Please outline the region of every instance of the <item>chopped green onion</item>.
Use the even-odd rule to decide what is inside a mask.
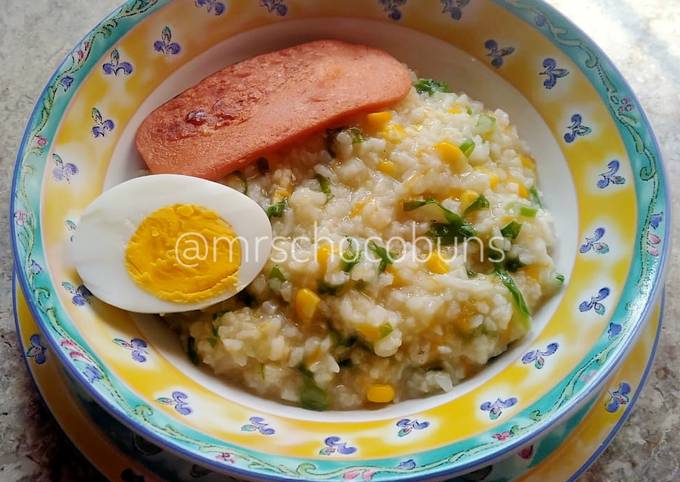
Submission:
[[[270,219],[274,217],[281,217],[283,214],[287,206],[287,198],[269,206],[266,210],[267,215]]]
[[[459,147],[464,154],[468,157],[472,154],[475,148],[475,143],[472,139],[468,139],[462,143]]]
[[[418,94],[426,94],[431,96],[436,92],[450,92],[450,88],[446,83],[439,81],[431,79],[426,79],[422,78],[424,79],[420,79],[413,84]]]
[[[555,273],[555,278],[561,286],[565,281],[565,275],[560,273]]]
[[[278,265],[274,265],[271,270],[269,274],[269,279],[273,279],[278,280],[282,282],[283,282],[287,281],[285,276]]]
[[[535,205],[539,207],[543,207],[541,198],[536,186],[532,186],[528,191],[530,196],[531,202]]]
[[[347,130],[352,140],[352,144],[357,144],[361,143],[366,140],[366,138],[363,132],[359,127],[354,126],[347,129]]]
[[[391,333],[392,333],[393,329],[392,325],[389,323],[383,323],[379,328],[379,334],[381,339],[386,337],[387,336]]]
[[[520,261],[518,257],[512,257],[514,258],[507,257],[504,264],[505,264],[505,268],[510,272],[515,272],[519,269],[525,266],[525,264]]]
[[[496,275],[504,285],[510,292],[512,296],[515,309],[515,313],[519,316],[519,321],[524,329],[529,330],[531,319],[531,314],[529,309],[521,292],[517,286],[513,278],[504,270],[497,265],[496,264],[495,271]]]
[[[315,178],[318,182],[320,186],[321,191],[326,195],[326,204],[333,198],[333,194],[331,190],[331,184],[329,179],[324,176],[320,174],[316,174]]]
[[[379,268],[379,272],[384,272],[387,266],[393,263],[392,257],[394,256],[392,253],[388,252],[386,248],[379,246],[375,241],[371,240],[368,244],[369,249],[380,259]]]
[[[472,204],[465,209],[464,214],[465,215],[478,210],[485,209],[489,208],[490,204],[486,197],[482,193],[475,200]]]
[[[538,211],[539,210],[535,207],[523,205],[520,205],[519,208],[519,212],[520,216],[526,217],[529,218],[535,218]]]
[[[340,265],[342,271],[349,273],[355,265],[359,263],[361,255],[361,252],[356,250],[354,246],[354,242],[352,238],[347,238],[348,245],[346,250],[342,253]]]
[[[466,107],[466,111],[468,115],[472,115],[473,113],[472,107],[468,106]]]
[[[488,134],[494,131],[496,127],[496,121],[495,117],[482,113],[479,117],[477,123],[475,127],[475,132],[483,136]]]
[[[428,199],[424,200],[405,201],[402,208],[406,211],[413,210],[426,205],[435,205],[441,209],[448,224],[442,223],[433,223],[428,232],[429,236],[440,240],[443,245],[448,245],[455,244],[456,240],[477,236],[473,226],[466,222],[461,216],[446,208],[437,201],[433,199]]]
[[[513,240],[517,238],[520,232],[522,225],[516,221],[512,221],[503,227],[500,231],[503,237]]]
[[[193,336],[189,336],[187,342],[187,353],[190,361],[195,365],[199,365],[200,361],[197,350],[196,344],[196,340]]]
[[[303,378],[303,382],[300,393],[300,405],[304,408],[319,411],[325,411],[328,407],[328,398],[326,392],[316,384],[312,373],[307,368],[300,368]]]

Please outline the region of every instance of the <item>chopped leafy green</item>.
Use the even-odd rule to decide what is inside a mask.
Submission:
[[[343,288],[346,284],[333,285],[322,280],[318,283],[318,287],[317,289],[320,294],[326,294],[333,295],[337,294],[339,290]]]
[[[485,209],[489,208],[490,204],[486,197],[482,194],[480,194],[475,201],[471,204],[465,209],[464,214],[465,215],[478,210]]]
[[[468,115],[472,115],[473,113],[473,111],[471,107],[469,106],[466,107],[466,112]]]
[[[268,161],[265,157],[261,157],[257,159],[256,164],[258,171],[262,174],[263,174],[269,171],[269,165]]]
[[[542,201],[539,193],[536,187],[537,186],[533,186],[527,191],[529,192],[529,196],[533,204],[539,207],[542,207]]]
[[[471,225],[467,224],[461,216],[445,207],[439,202],[431,198],[428,198],[424,200],[403,201],[403,209],[406,211],[410,211],[426,205],[436,205],[442,212],[446,221],[450,224],[466,226],[465,230],[469,230],[470,234],[466,234],[469,237],[477,235]]]
[[[500,231],[503,237],[513,240],[517,238],[520,232],[522,225],[513,220],[501,229]]]
[[[475,148],[475,142],[471,139],[466,139],[459,147],[464,154],[468,157],[472,154]]]
[[[496,121],[495,117],[482,113],[479,117],[477,123],[475,127],[475,131],[482,136],[487,135],[495,130],[496,126]]]
[[[269,275],[269,279],[275,279],[283,282],[287,281],[285,276],[278,265],[274,265],[270,271]]]
[[[560,273],[555,273],[555,278],[560,285],[564,284],[565,280],[565,275]]]
[[[305,368],[300,368],[303,377],[303,381],[300,393],[300,405],[304,408],[319,411],[325,411],[328,407],[328,397],[325,391],[317,385],[311,372]]]
[[[448,223],[433,223],[428,231],[428,235],[439,240],[444,245],[449,245],[454,244],[457,240],[477,236],[473,226],[466,222],[461,216],[445,207],[436,200],[428,198],[424,200],[406,201],[402,204],[405,211],[410,211],[426,205],[435,205],[441,209],[445,218]]]
[[[513,278],[503,269],[500,266],[496,265],[495,272],[497,276],[504,285],[510,292],[512,296],[515,309],[515,313],[518,317],[518,320],[525,329],[528,330],[530,326],[531,318],[531,314],[529,309],[521,292],[517,286]]]
[[[378,245],[375,241],[371,240],[368,244],[369,249],[380,259],[379,268],[379,272],[384,272],[388,265],[392,265],[394,255],[386,250],[388,249]]]
[[[353,126],[347,129],[347,130],[352,140],[352,144],[358,144],[366,140],[366,138],[363,132],[360,127],[354,126]]]
[[[386,322],[379,326],[379,334],[381,339],[387,336],[391,333],[392,333],[393,329],[392,325],[390,323]]]
[[[334,148],[334,143],[338,133],[344,130],[343,126],[338,128],[327,129],[324,137],[325,143],[325,150],[329,153],[331,157],[335,158],[337,154]]]
[[[343,253],[341,257],[340,268],[341,266],[342,271],[349,273],[355,265],[359,263],[361,255],[361,252],[356,250],[354,246],[354,240],[351,238],[347,238],[347,247]]]
[[[432,199],[428,199],[424,200],[412,200],[403,202],[403,211],[411,211],[426,205],[430,204],[434,204],[437,202]]]
[[[525,264],[520,261],[518,257],[506,257],[505,263],[504,264],[507,271],[511,272],[515,272],[519,269],[525,266]]]
[[[193,336],[189,336],[187,342],[187,352],[189,359],[193,364],[198,366],[200,362],[197,350],[196,344],[196,340]]]
[[[431,79],[419,79],[413,84],[418,94],[423,94],[432,95],[436,92],[451,92],[449,86],[444,82]]]
[[[281,217],[287,207],[287,198],[280,201],[269,206],[266,210],[267,215],[270,219],[274,217]]]
[[[526,217],[529,218],[535,218],[538,211],[539,210],[535,207],[523,205],[520,205],[519,208],[519,212],[520,216]]]
[[[330,180],[326,177],[320,174],[316,174],[315,178],[318,182],[320,186],[321,191],[326,195],[326,204],[333,198],[333,194],[331,190],[331,185]]]

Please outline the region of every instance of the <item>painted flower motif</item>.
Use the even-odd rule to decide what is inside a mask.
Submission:
[[[356,480],[360,479],[368,481],[373,479],[373,475],[377,472],[373,469],[363,468],[353,468],[344,472],[342,476],[344,480]]]
[[[610,289],[608,287],[604,287],[599,290],[597,295],[591,297],[589,301],[583,301],[579,306],[579,312],[586,312],[592,309],[599,315],[605,315],[605,306],[600,302],[608,297],[610,293]]]
[[[579,378],[580,381],[586,383],[593,379],[593,377],[597,374],[597,370],[593,369],[590,369],[581,375]]]
[[[73,241],[73,237],[76,229],[77,227],[76,223],[71,220],[67,219],[66,221],[65,219],[65,227],[67,231],[69,234],[69,241]]]
[[[555,342],[548,344],[545,350],[537,349],[530,351],[523,356],[521,360],[523,364],[529,364],[533,363],[536,369],[541,369],[545,366],[545,357],[551,356],[556,353],[559,347],[559,344]]]
[[[423,430],[430,426],[430,423],[427,421],[423,421],[413,420],[408,418],[404,418],[395,423],[399,429],[398,433],[398,437],[403,437],[408,435],[414,430]]]
[[[492,439],[493,438],[499,441],[504,441],[509,439],[515,436],[519,430],[519,428],[517,425],[513,425],[510,429],[505,431],[496,433],[492,435]]]
[[[285,16],[288,12],[288,8],[284,0],[260,0],[260,5],[266,9],[270,13],[280,16]]]
[[[83,370],[83,374],[88,382],[91,384],[103,379],[104,377],[101,371],[96,367],[92,365],[86,365]]]
[[[620,168],[620,162],[617,160],[611,160],[607,165],[608,170],[606,172],[599,174],[600,178],[597,182],[597,188],[604,189],[610,185],[621,185],[625,184],[625,178],[622,176],[617,174]]]
[[[92,117],[94,124],[92,128],[92,134],[94,138],[105,137],[108,133],[112,132],[115,127],[114,122],[110,119],[103,119],[101,112],[97,108],[93,108],[91,112]]]
[[[47,349],[42,343],[40,334],[33,334],[29,339],[31,346],[27,350],[25,355],[29,358],[33,358],[36,364],[41,364],[45,363],[46,359],[46,353]]]
[[[633,106],[632,101],[629,97],[624,97],[621,101],[619,106],[618,109],[618,113],[621,115],[631,112],[634,108],[634,104]]]
[[[66,75],[59,80],[59,84],[66,92],[70,88],[74,81],[74,78],[70,76]]]
[[[512,397],[504,400],[498,397],[494,402],[486,401],[480,405],[480,409],[483,411],[489,412],[489,417],[491,420],[495,420],[499,418],[502,414],[504,408],[509,408],[515,405],[518,401],[517,397]]]
[[[103,70],[105,75],[111,75],[118,76],[120,73],[124,76],[130,75],[133,71],[133,65],[129,62],[120,60],[120,54],[117,49],[113,49],[110,55],[110,60],[102,65]]]
[[[609,400],[606,404],[606,410],[611,413],[615,413],[620,407],[628,404],[630,400],[629,395],[631,391],[631,386],[625,382],[621,382],[616,390],[612,392],[609,392],[610,396]]]
[[[531,445],[523,448],[518,452],[518,456],[523,459],[528,460],[533,456],[534,452],[534,447],[535,446]]]
[[[382,5],[383,9],[389,18],[395,21],[399,21],[402,17],[402,13],[400,8],[406,5],[407,0],[379,0],[379,3]]]
[[[462,18],[463,8],[469,4],[471,0],[441,0],[442,8],[442,13],[448,14],[451,18],[455,20],[459,20]]]
[[[67,281],[62,282],[62,287],[72,295],[71,301],[75,305],[79,306],[83,306],[89,302],[89,298],[93,296],[91,292],[82,284],[77,286]]]
[[[264,418],[255,416],[249,418],[250,424],[246,424],[241,427],[241,431],[252,432],[257,431],[264,435],[272,435],[275,433],[275,429],[271,428],[266,422]]]
[[[491,65],[496,68],[500,68],[504,62],[504,57],[511,55],[515,51],[515,47],[510,47],[500,48],[496,40],[490,39],[484,43],[484,47],[489,51],[486,56],[491,58]]]
[[[535,24],[539,27],[545,26],[547,22],[547,18],[543,13],[539,12],[535,14],[534,20]]]
[[[38,135],[34,137],[34,143],[35,147],[39,149],[42,149],[47,146],[48,140],[45,136]]]
[[[142,475],[135,472],[130,468],[126,468],[121,472],[120,477],[123,482],[145,482],[145,477]]]
[[[546,77],[543,83],[544,87],[549,90],[553,88],[557,84],[557,80],[565,77],[569,75],[569,71],[564,68],[559,68],[555,59],[551,58],[545,58],[542,65],[545,69],[538,74]]]
[[[200,8],[207,7],[207,12],[216,15],[214,16],[219,16],[223,14],[225,10],[225,4],[216,0],[195,0],[195,5]]]
[[[190,415],[193,411],[193,410],[188,403],[188,395],[183,392],[179,391],[172,391],[171,398],[165,397],[160,397],[156,401],[164,405],[174,406],[172,407],[180,414],[186,416]]]
[[[326,446],[319,451],[319,455],[330,455],[336,453],[344,455],[349,455],[355,453],[357,450],[357,448],[352,446],[347,445],[347,443],[342,441],[340,437],[334,436],[329,436],[323,441]]]
[[[23,226],[24,225],[28,222],[30,217],[30,213],[26,211],[21,210],[17,210],[14,214],[14,219],[15,223],[19,226]]]
[[[36,275],[40,274],[43,270],[40,264],[35,261],[34,259],[30,259],[30,261],[27,268],[30,273],[34,275]]]
[[[574,142],[578,137],[586,136],[592,132],[592,130],[590,127],[583,125],[583,120],[581,114],[576,113],[572,115],[571,119],[571,123],[567,126],[568,132],[564,134],[564,138],[565,142],[570,143]]]
[[[148,344],[144,340],[137,338],[132,338],[129,342],[120,338],[116,338],[112,341],[116,344],[130,351],[132,359],[137,362],[142,363],[146,362],[149,354],[147,350]]]
[[[612,339],[616,337],[621,333],[622,329],[622,325],[612,322],[611,324],[610,322],[607,332],[609,340],[610,339]]]
[[[404,470],[411,470],[415,469],[417,465],[414,459],[406,459],[408,460],[401,461],[397,466],[397,468]]]
[[[597,227],[591,237],[585,237],[585,242],[580,246],[579,251],[580,253],[584,254],[592,251],[597,254],[605,254],[609,252],[609,248],[607,244],[601,241],[605,233],[605,228],[601,227]]]
[[[71,177],[77,175],[79,171],[78,167],[72,163],[64,162],[62,158],[56,153],[53,153],[53,158],[55,166],[52,172],[53,176],[56,181],[62,181],[64,180],[68,183],[70,183]]]
[[[220,460],[220,461],[232,464],[234,464],[236,461],[232,453],[226,452],[222,452],[217,455],[216,454],[216,459]]]
[[[646,249],[649,254],[656,257],[660,254],[659,250],[659,246],[662,241],[661,237],[654,233],[649,231],[647,235],[647,244]],[[659,228],[663,218],[663,212],[662,212],[652,214],[650,221],[650,227],[655,230]]]
[[[181,50],[181,46],[176,42],[172,42],[172,34],[171,29],[167,26],[165,26],[162,31],[161,35],[161,39],[154,42],[154,50],[165,55],[177,55]]]

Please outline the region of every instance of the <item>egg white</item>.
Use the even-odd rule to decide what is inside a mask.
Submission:
[[[272,244],[272,231],[270,222],[264,210],[254,201],[240,192],[218,183],[188,176],[167,174],[161,174],[141,177],[119,184],[104,192],[84,210],[80,218],[72,243],[72,258],[78,273],[86,287],[98,298],[107,303],[129,311],[141,313],[171,313],[201,309],[231,297],[250,283],[261,270],[268,259]],[[128,242],[144,219],[156,210],[174,204],[192,204],[199,205],[214,211],[230,224],[235,234],[241,238],[241,260],[236,287],[227,292],[197,303],[175,303],[157,298],[137,285],[126,270],[125,255]]]

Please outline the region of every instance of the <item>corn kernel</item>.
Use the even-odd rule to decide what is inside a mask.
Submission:
[[[388,123],[392,118],[392,113],[389,111],[382,111],[368,114],[366,118],[366,126],[368,130],[373,132],[377,132],[383,129]]]
[[[375,403],[388,403],[394,400],[395,394],[395,390],[391,385],[387,384],[371,384],[366,392],[366,396],[369,401]]]
[[[274,194],[273,198],[275,202],[278,202],[289,197],[290,197],[290,191],[284,188],[277,188]]]
[[[541,266],[538,264],[532,264],[522,268],[522,270],[526,275],[535,280],[538,281],[540,276],[540,270]]]
[[[464,210],[476,201],[479,195],[476,191],[470,190],[465,190],[462,194],[460,198],[461,204],[461,209]]]
[[[519,196],[524,198],[528,198],[529,192],[528,194],[528,190],[524,184],[520,183],[518,183],[518,194]]]
[[[323,272],[327,270],[328,262],[332,254],[332,249],[331,245],[327,244],[322,244],[317,250],[316,258]]]
[[[449,113],[454,114],[460,114],[464,112],[464,111],[463,107],[458,104],[453,105],[448,111]]]
[[[365,198],[360,200],[355,203],[352,208],[350,212],[350,217],[355,217],[359,215],[363,210],[366,205],[369,201],[371,197],[367,197]]]
[[[465,190],[464,190],[460,188],[452,188],[448,191],[448,195],[446,197],[450,198],[454,200],[459,201],[461,200]]]
[[[403,127],[399,124],[388,124],[381,132],[382,137],[391,142],[396,144],[401,142],[405,137],[406,133]]]
[[[367,341],[372,342],[379,340],[381,337],[379,327],[369,324],[362,324],[357,326],[357,330]]]
[[[489,184],[491,189],[494,190],[497,186],[500,180],[498,175],[494,174],[490,174],[489,177]]]
[[[426,264],[429,270],[436,274],[445,274],[449,272],[449,268],[448,264],[442,257],[440,253],[436,252],[432,252],[428,258]]]
[[[501,219],[501,223],[502,225],[506,225],[511,222],[515,220],[515,218],[511,215],[503,215]]]
[[[404,277],[398,268],[393,264],[387,266],[385,271],[392,275],[393,279],[392,286],[397,287],[404,286],[408,284],[408,280],[404,278]]]
[[[535,163],[534,159],[529,156],[522,154],[519,156],[522,164],[525,167],[532,170],[535,170]]]
[[[451,165],[454,172],[459,173],[464,171],[468,165],[467,158],[460,148],[457,146],[448,142],[440,142],[434,146],[439,155],[441,160]]]
[[[382,161],[377,165],[377,169],[387,175],[394,177],[396,173],[396,166],[394,162],[390,161]]]
[[[295,311],[298,318],[305,323],[311,321],[315,314],[320,300],[319,296],[314,291],[304,288],[297,291],[295,299]]]

